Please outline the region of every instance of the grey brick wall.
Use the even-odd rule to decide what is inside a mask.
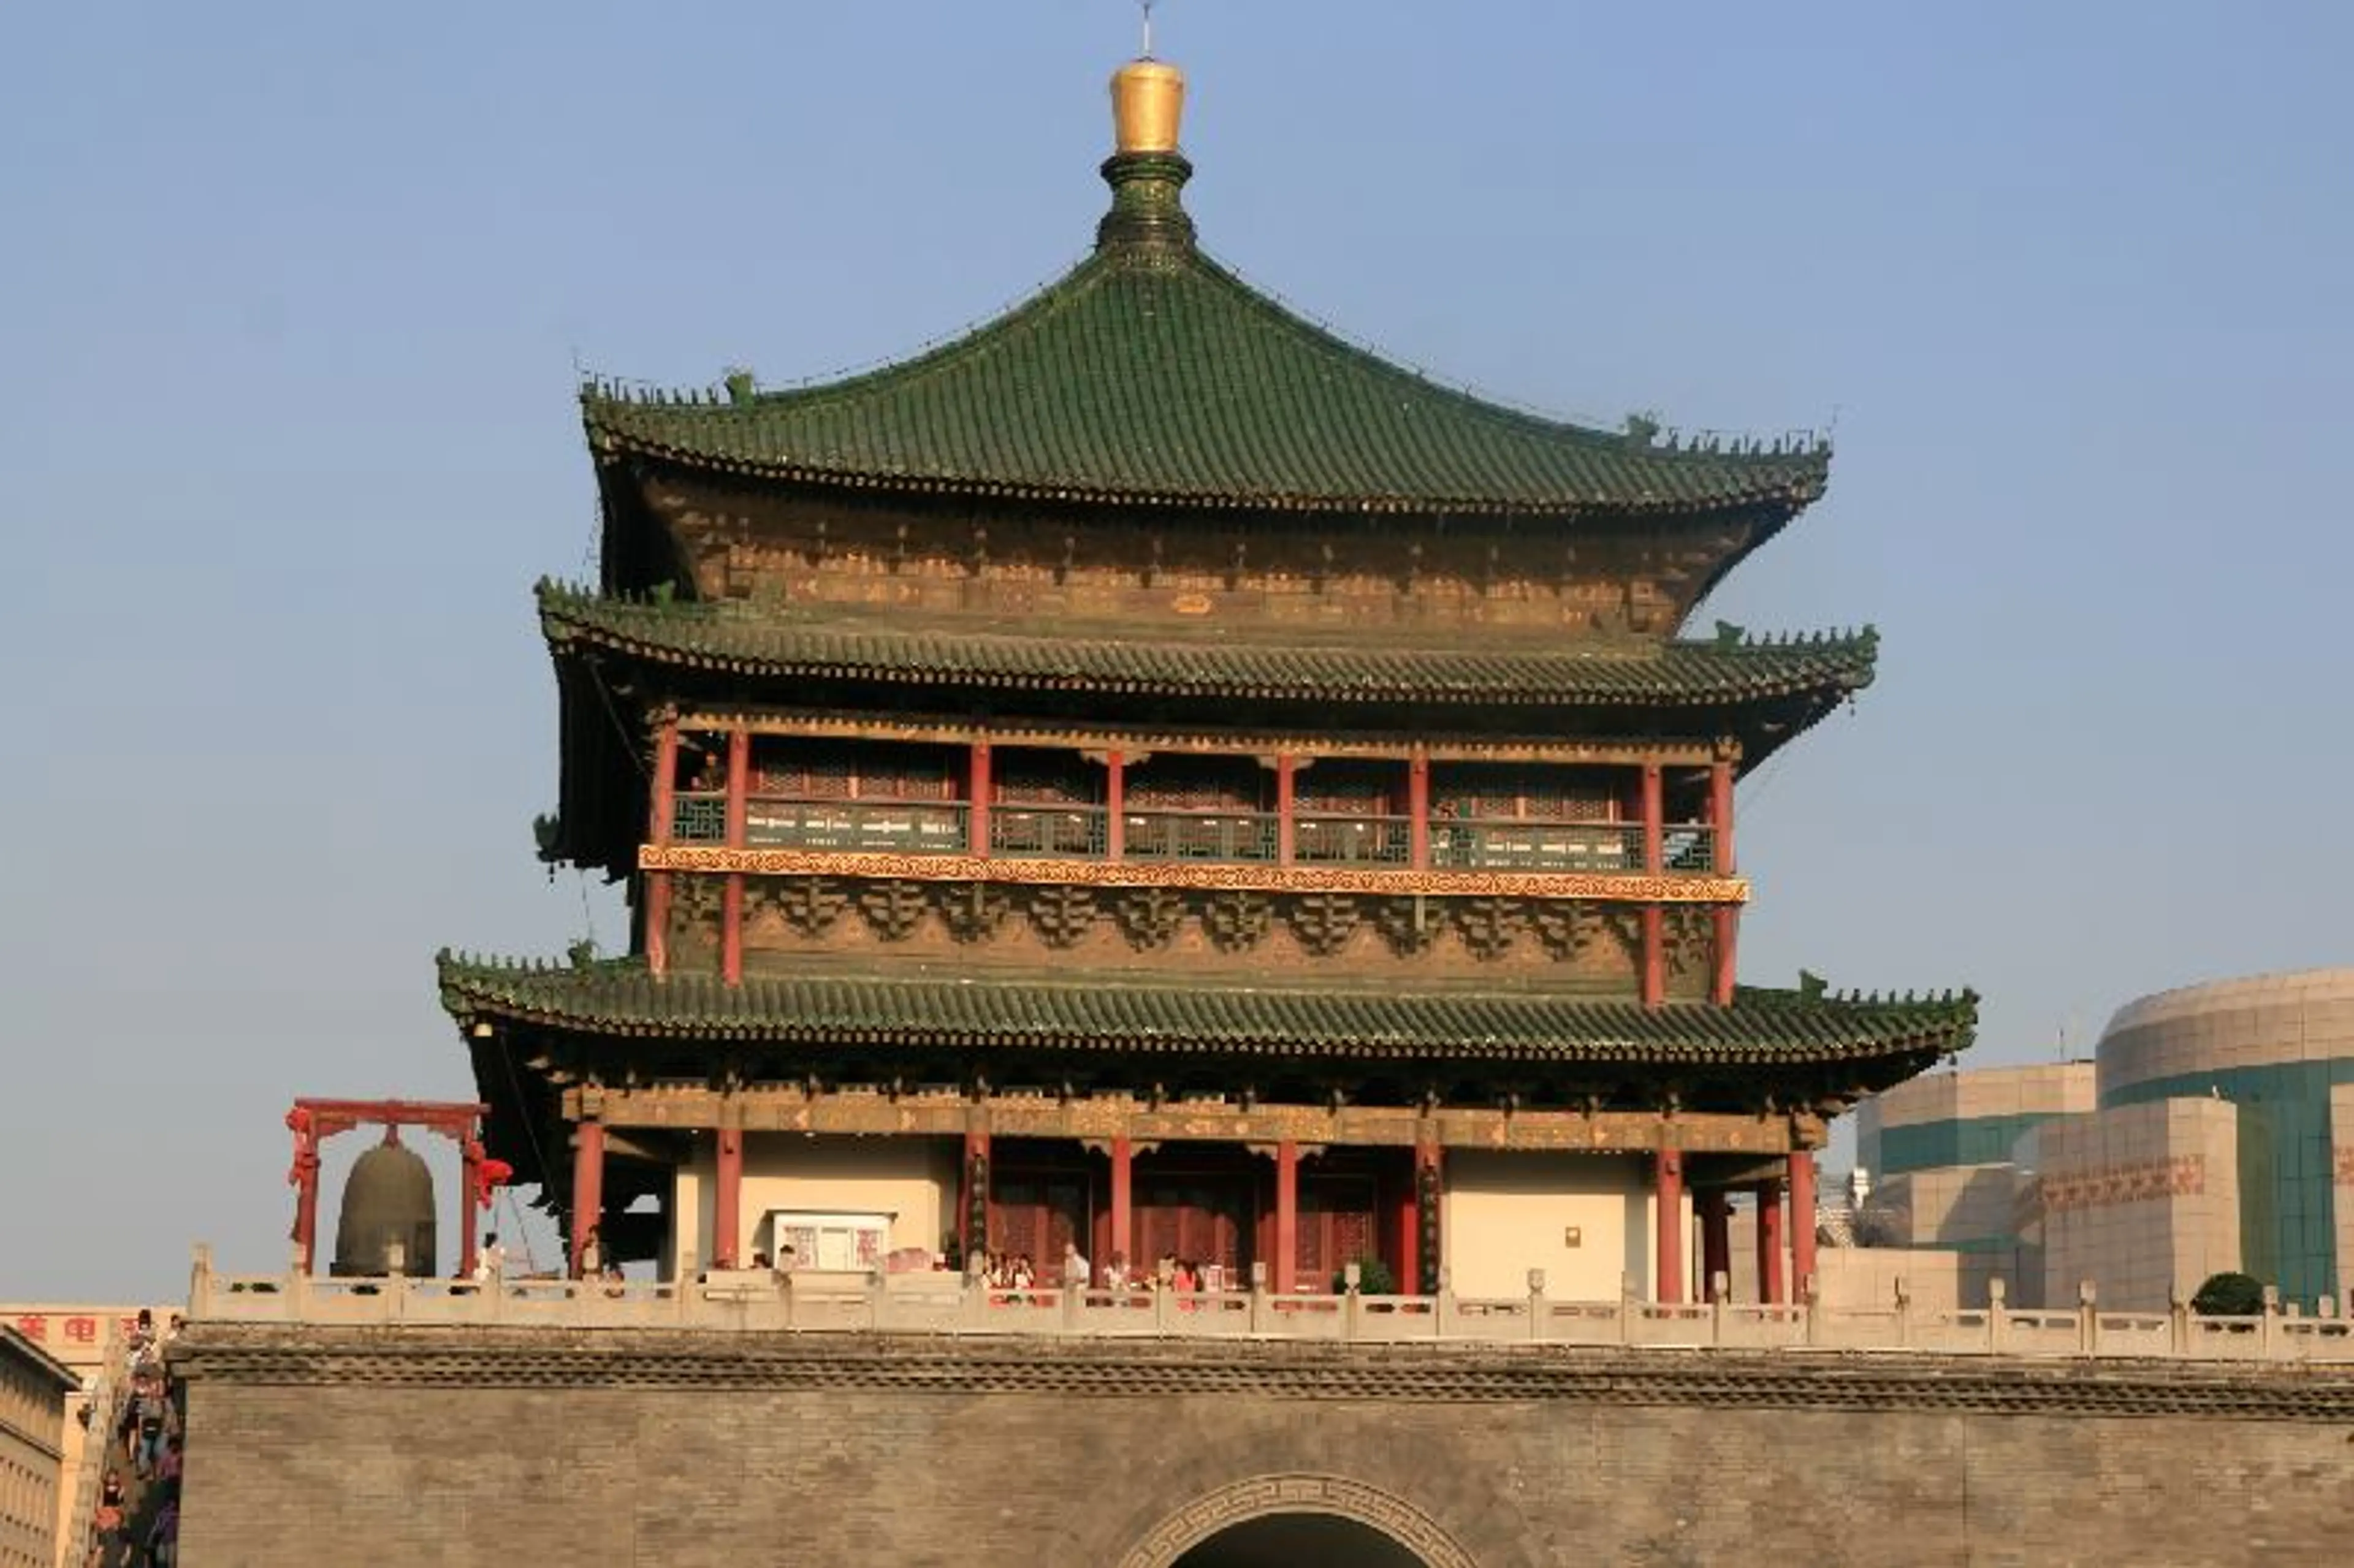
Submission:
[[[1556,1563],[2180,1564],[2338,1560],[2354,1507],[2354,1377],[2296,1371],[1890,1361],[1575,1353],[1509,1348],[1414,1354],[1315,1346],[994,1345],[843,1340],[774,1351],[746,1337],[316,1330],[199,1331],[193,1366],[183,1562],[188,1568],[312,1568],[319,1563],[603,1565],[772,1563],[1167,1568],[1138,1549],[1173,1515],[1269,1475],[1339,1478],[1429,1533],[1426,1554],[1490,1568]]]

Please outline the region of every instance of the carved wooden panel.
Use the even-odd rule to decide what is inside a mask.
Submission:
[[[649,482],[644,496],[691,566],[696,591],[705,599],[773,599],[1055,621],[1267,624],[1367,629],[1481,626],[1665,634],[1681,622],[1720,562],[1752,541],[1762,519],[1723,517],[1614,525],[1598,517],[1567,529],[1502,530],[1469,520],[1394,519],[1379,530],[1293,515],[1274,526],[1233,513],[1058,509],[1034,504],[928,506],[917,499],[787,491],[675,472]]]
[[[921,959],[1044,969],[1073,959],[1106,969],[1238,975],[1415,973],[1433,978],[1514,973],[1612,993],[1634,986],[1640,920],[1633,906],[1495,897],[1453,900],[1149,888],[1113,889],[819,877],[779,877],[748,882],[745,936],[748,960],[757,971],[763,957],[872,950]],[[705,968],[716,963],[719,878],[680,878],[705,890],[673,898],[672,953],[675,967]],[[1696,908],[1690,923],[1672,926],[1671,988],[1681,996],[1709,982],[1712,927],[1706,908]]]

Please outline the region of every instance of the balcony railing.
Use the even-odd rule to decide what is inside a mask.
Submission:
[[[970,850],[970,807],[961,801],[815,800],[754,796],[747,802],[747,844],[822,851],[957,854]],[[1429,826],[1430,863],[1438,869],[1491,872],[1578,872],[1638,874],[1645,870],[1644,829],[1638,824],[1436,816]],[[1280,818],[1269,812],[1151,809],[1122,812],[1123,858],[1139,862],[1277,863],[1281,841]],[[999,802],[991,808],[988,853],[1008,858],[1101,858],[1108,853],[1109,812],[1097,806],[1045,806]],[[1292,859],[1299,864],[1400,867],[1411,864],[1412,822],[1407,817],[1304,812],[1292,821]],[[1670,823],[1661,831],[1661,868],[1670,874],[1707,874],[1714,869],[1715,829],[1704,823]],[[672,842],[685,844],[726,842],[726,810],[725,795],[699,791],[674,798]]]
[[[958,802],[889,800],[856,801],[811,801],[753,796],[747,803],[746,842],[754,846],[844,852],[872,852],[929,854],[964,853],[969,844],[967,807]]]
[[[1108,853],[1108,812],[1101,808],[998,804],[991,807],[990,817],[991,851],[995,855],[1015,858],[1100,858]]]
[[[714,1273],[691,1282],[586,1283],[509,1277],[486,1281],[216,1275],[201,1252],[192,1280],[189,1317],[199,1329],[214,1324],[476,1326],[907,1334],[1020,1334],[1070,1337],[1250,1338],[1376,1343],[1436,1340],[1702,1351],[1879,1352],[2022,1359],[2354,1363],[2354,1323],[2336,1313],[2302,1317],[2269,1302],[2262,1314],[2233,1318],[2196,1316],[2184,1303],[2159,1313],[2100,1308],[2086,1291],[2075,1308],[2022,1309],[1997,1298],[1978,1308],[1926,1308],[1903,1300],[1850,1305],[1663,1304],[1643,1300],[1628,1287],[1615,1300],[1550,1297],[1537,1273],[1527,1295],[1511,1297],[1278,1295],[1261,1289],[1217,1292],[989,1287],[946,1274]]]
[[[1125,857],[1140,861],[1194,861],[1236,863],[1273,863],[1278,857],[1278,818],[1270,813],[1152,810],[1124,813]]]
[[[679,793],[673,804],[672,837],[673,842],[683,843],[725,843],[726,836],[726,801],[724,793]]]
[[[1640,824],[1542,821],[1515,819],[1441,818],[1434,820],[1431,830],[1433,864],[1447,868],[1488,871],[1514,871],[1639,873],[1645,869],[1644,830]],[[1662,868],[1670,874],[1706,874],[1713,868],[1713,829],[1704,824],[1670,823],[1662,832]]]
[[[1411,821],[1407,817],[1313,814],[1299,815],[1294,825],[1294,859],[1302,863],[1372,866],[1405,866],[1411,863]]]

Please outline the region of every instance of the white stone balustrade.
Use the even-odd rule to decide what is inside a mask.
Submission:
[[[2011,1308],[1998,1291],[1988,1308],[1930,1311],[1903,1299],[1863,1308],[1803,1305],[1559,1300],[1544,1295],[1540,1277],[1527,1297],[1494,1299],[1437,1296],[1276,1295],[1263,1289],[1221,1292],[986,1287],[949,1274],[711,1273],[687,1284],[514,1278],[483,1281],[219,1275],[200,1247],[191,1282],[191,1323],[379,1324],[683,1329],[754,1332],[1026,1335],[1203,1339],[1223,1336],[1378,1343],[1500,1342],[1674,1349],[2354,1363],[2354,1317],[2327,1303],[2317,1316],[2282,1312],[2275,1302],[2257,1317],[2200,1317],[2179,1303],[2168,1314],[2103,1310],[2087,1289],[2074,1309]]]

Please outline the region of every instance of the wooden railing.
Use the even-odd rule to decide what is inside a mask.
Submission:
[[[2074,1308],[2025,1309],[2007,1306],[1999,1288],[1983,1308],[1925,1308],[1898,1297],[1884,1306],[1659,1304],[1627,1294],[1613,1301],[1552,1298],[1538,1271],[1525,1297],[1277,1295],[1261,1288],[1224,1292],[991,1287],[949,1274],[711,1273],[688,1283],[603,1283],[549,1279],[445,1280],[216,1275],[200,1248],[190,1303],[191,1323],[493,1325],[610,1329],[666,1327],[753,1331],[1314,1340],[1365,1343],[1438,1341],[1796,1352],[1904,1351],[1955,1356],[2354,1363],[2354,1321],[2334,1311],[2306,1317],[2270,1302],[2258,1316],[2201,1317],[2179,1301],[2168,1313],[2100,1309],[2088,1289]]]
[[[1102,858],[1108,851],[1108,812],[1099,807],[1002,803],[992,805],[990,815],[991,853],[1014,858]]]
[[[1433,863],[1439,866],[1484,871],[1575,871],[1640,873],[1645,869],[1644,829],[1640,824],[1438,817],[1431,824]],[[1713,869],[1713,829],[1701,823],[1670,823],[1662,829],[1662,870],[1670,874],[1707,874]]]
[[[749,846],[848,853],[975,853],[970,807],[964,801],[887,800],[822,800],[752,795],[746,802],[745,842]],[[1646,871],[1645,830],[1640,824],[1447,816],[1441,812],[1429,824],[1430,864],[1445,871],[1641,874]],[[1273,864],[1282,858],[1284,822],[1278,812],[1149,808],[1120,812],[1121,860]],[[990,806],[987,853],[1010,858],[1101,859],[1110,853],[1110,812],[1103,806],[1000,801]],[[1414,832],[1410,817],[1312,811],[1298,812],[1291,821],[1291,859],[1298,864],[1403,867],[1411,863]],[[726,795],[699,791],[676,795],[672,805],[671,841],[680,844],[718,844],[727,840]],[[1703,875],[1714,871],[1715,830],[1705,823],[1676,822],[1660,830],[1661,870],[1667,874]]]
[[[754,796],[747,800],[746,842],[749,846],[852,852],[955,854],[966,853],[969,840],[967,807],[958,802],[902,800],[811,800]]]

